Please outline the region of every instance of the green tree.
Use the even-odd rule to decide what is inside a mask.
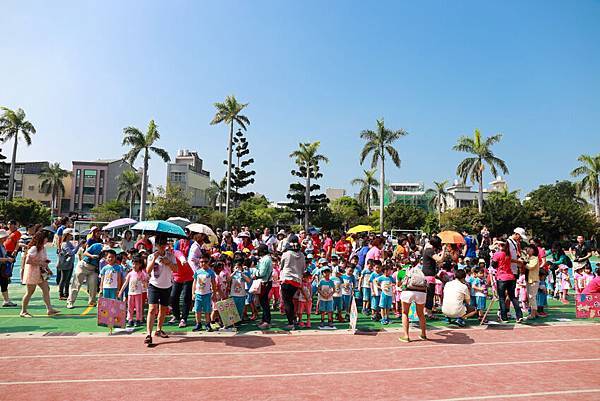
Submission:
[[[535,235],[543,238],[548,242],[566,239],[572,236],[581,235],[590,236],[595,230],[595,222],[588,203],[577,195],[577,185],[568,181],[562,181],[551,185],[542,185],[527,196],[524,205],[530,217],[530,227]]]
[[[98,205],[92,208],[91,212],[96,220],[109,222],[113,220],[118,219],[123,216],[128,206],[125,203],[118,200],[111,200]]]
[[[474,183],[478,183],[478,210],[481,214],[483,210],[483,174],[486,164],[488,165],[491,173],[495,178],[498,174],[498,168],[505,174],[508,174],[508,168],[503,160],[495,156],[491,149],[492,145],[499,142],[502,138],[502,134],[498,134],[485,138],[481,135],[480,131],[476,129],[473,137],[463,136],[459,138],[457,143],[453,148],[454,151],[465,152],[474,155],[474,157],[469,157],[463,160],[457,167],[456,174],[465,182],[469,179]]]
[[[330,207],[323,207],[318,209],[315,213],[311,215],[311,220],[314,226],[321,228],[323,230],[339,230],[343,223],[340,219],[340,217],[333,212]]]
[[[9,219],[14,219],[22,225],[37,224],[47,225],[51,222],[50,209],[45,206],[40,202],[27,198],[17,198],[11,201],[5,200],[0,201],[0,219],[6,221]]]
[[[448,180],[444,180],[446,181],[438,182],[434,181],[433,183],[435,188],[426,190],[426,195],[431,197],[430,200],[430,208],[437,210],[438,216],[438,221],[440,220],[441,214],[447,207],[447,197],[452,195],[446,191],[446,187],[448,183]]]
[[[0,140],[4,143],[12,139],[13,141],[13,149],[11,161],[9,177],[8,200],[13,200],[16,159],[19,138],[22,138],[28,146],[31,145],[31,136],[36,133],[36,130],[32,123],[27,120],[25,112],[20,108],[14,111],[6,107],[0,107],[3,112],[2,116],[0,116]]]
[[[380,185],[378,180],[374,177],[376,170],[372,169],[370,170],[363,170],[364,174],[363,178],[356,178],[351,181],[351,185],[359,185],[360,189],[358,197],[360,202],[363,204],[367,211],[367,215],[370,216],[371,212],[371,204],[379,201],[379,197],[378,193],[377,188]]]
[[[60,205],[58,205],[58,199],[64,195],[65,189],[63,180],[71,174],[70,172],[61,168],[59,163],[51,163],[48,168],[43,171],[39,176],[41,180],[41,188],[46,195],[51,195],[51,213],[55,212],[60,213]]]
[[[146,201],[148,190],[148,166],[151,153],[158,155],[165,163],[171,161],[167,151],[161,148],[155,146],[156,142],[160,139],[160,134],[154,120],[149,121],[148,129],[145,134],[135,127],[127,127],[123,129],[124,137],[122,144],[132,148],[124,155],[123,159],[133,165],[139,154],[142,153],[143,157],[143,170],[140,200],[140,215],[139,220],[143,222],[146,212]]]
[[[411,205],[406,205],[399,202],[394,202],[385,207],[385,227],[414,230],[419,229],[425,224],[426,218],[428,213],[422,209]]]
[[[570,173],[574,177],[583,176],[577,187],[579,193],[585,193],[593,200],[596,219],[600,220],[600,153],[594,156],[588,155],[583,155],[579,156],[578,160],[581,164]]]
[[[194,221],[194,209],[192,208],[189,195],[185,191],[185,189],[178,185],[167,185],[166,188],[159,186],[157,188],[157,193],[148,214],[149,219],[154,220],[165,220],[171,217],[183,217]]]
[[[479,213],[477,208],[473,207],[466,207],[464,208],[459,208],[448,210],[442,213],[440,219],[440,230],[451,230],[461,232],[466,231],[472,233],[478,231],[481,226],[483,226],[483,215]]]
[[[306,231],[308,231],[309,225],[309,219],[311,199],[311,192],[313,189],[311,186],[311,179],[317,179],[323,176],[319,171],[319,165],[321,162],[328,163],[329,159],[325,156],[318,153],[320,142],[318,141],[311,143],[300,143],[299,148],[289,155],[294,158],[298,167],[298,171],[292,171],[293,175],[300,177],[304,176],[305,180],[304,188],[305,192],[304,209],[304,226]]]
[[[235,166],[232,172],[232,185],[234,189],[232,196],[235,205],[242,201],[250,198],[254,196],[253,192],[242,193],[239,191],[252,184],[256,181],[253,177],[256,173],[254,170],[249,170],[249,168],[254,162],[254,158],[245,158],[250,154],[249,144],[241,130],[238,130],[233,139],[236,161]],[[226,166],[228,161],[223,161]]]
[[[8,195],[8,187],[9,177],[8,179],[9,173],[10,165],[5,162],[6,158],[2,153],[2,149],[0,149],[0,198],[6,198]]]
[[[210,124],[214,125],[222,123],[230,126],[229,127],[228,149],[227,166],[227,174],[226,203],[225,209],[226,221],[226,225],[229,215],[232,178],[232,160],[234,124],[238,124],[245,132],[250,123],[249,119],[244,115],[240,114],[245,107],[247,107],[248,103],[239,103],[233,95],[226,97],[225,102],[221,103],[221,102],[214,103],[214,107],[216,108],[216,113]]]
[[[515,227],[529,227],[529,215],[517,195],[517,191],[510,192],[504,189],[504,191],[494,192],[490,193],[484,205],[483,214],[483,221],[490,231],[492,235],[499,236],[512,233]]]
[[[141,197],[141,182],[142,180],[139,173],[134,170],[125,170],[118,178],[119,182],[117,192],[118,190],[117,197],[118,200],[124,200],[129,203],[129,218],[133,218],[133,212],[135,201],[136,199]]]
[[[225,176],[221,181],[218,182],[212,179],[210,186],[206,191],[206,195],[208,199],[208,203],[214,208],[218,202],[218,212],[222,212],[222,204],[226,197],[226,190],[227,182]]]
[[[361,216],[366,214],[365,210],[362,207],[356,199],[346,196],[337,199],[333,201],[329,205],[329,207],[338,220],[343,224],[345,230],[348,230],[350,226],[356,223]]]
[[[427,213],[425,220],[423,224],[420,229],[425,233],[430,234],[436,233],[440,231],[440,227],[439,216],[434,213]]]
[[[366,141],[360,156],[360,163],[363,164],[365,160],[370,154],[372,155],[371,164],[372,169],[376,168],[378,163],[381,165],[379,167],[380,177],[379,181],[380,189],[379,193],[383,195],[380,198],[380,232],[383,233],[384,229],[384,201],[385,167],[386,155],[389,156],[396,167],[400,167],[401,160],[397,151],[394,147],[394,143],[402,137],[407,135],[407,132],[402,129],[396,130],[391,130],[385,127],[383,118],[376,121],[376,130],[364,130],[360,133],[360,137]]]

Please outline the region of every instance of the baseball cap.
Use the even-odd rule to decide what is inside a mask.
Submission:
[[[525,241],[529,240],[528,239],[525,229],[524,229],[520,227],[516,227],[513,232],[520,235],[523,240]]]
[[[320,258],[318,262],[322,264],[324,263],[327,264],[328,262],[329,261],[325,258]]]
[[[306,255],[306,258],[311,259],[313,259],[313,254],[310,253]]]

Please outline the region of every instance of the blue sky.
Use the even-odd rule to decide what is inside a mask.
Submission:
[[[504,140],[493,150],[510,165],[509,187],[525,194],[540,184],[567,178],[580,153],[598,153],[600,149],[600,1],[577,1],[429,2],[290,1],[168,2],[139,1],[3,2],[0,18],[0,105],[23,108],[38,130],[31,147],[20,146],[18,161],[52,160],[70,169],[70,161],[118,157],[126,151],[121,146],[122,128],[129,125],[145,128],[151,117],[157,121],[162,137],[159,144],[174,156],[178,148],[198,150],[213,178],[222,178],[226,153],[226,127],[208,125],[214,113],[213,103],[232,93],[241,101],[250,103],[245,114],[251,119],[248,135],[257,173],[254,189],[274,200],[285,200],[293,166],[289,154],[300,142],[319,140],[330,161],[323,169],[322,187],[342,187],[354,193],[349,181],[363,173],[357,157],[363,144],[358,132],[375,127],[376,118],[383,117],[390,128],[404,128],[410,134],[396,143],[403,163],[400,169],[391,166],[386,172],[390,181],[438,181],[455,178],[455,167],[464,155],[450,151],[458,136],[478,128],[485,134],[504,133]],[[165,184],[166,167],[154,159],[149,169],[152,184]],[[10,154],[9,144],[3,145],[4,155]]]

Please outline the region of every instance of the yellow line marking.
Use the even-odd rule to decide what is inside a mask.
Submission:
[[[94,307],[95,306],[88,306],[80,315],[80,316],[84,316],[88,314]]]

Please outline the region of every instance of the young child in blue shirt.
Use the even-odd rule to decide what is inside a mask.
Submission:
[[[477,310],[480,321],[484,318],[486,308],[487,292],[487,287],[485,278],[485,274],[484,270],[478,267],[473,275],[471,287],[474,295]]]
[[[333,303],[334,284],[330,277],[331,277],[331,269],[328,265],[321,268],[321,272],[323,276],[318,285],[318,300],[319,304],[318,308],[321,318],[320,328],[325,328],[326,326],[324,320],[326,314],[328,318],[328,327],[333,328]]]
[[[381,290],[380,295],[379,307],[380,307],[382,317],[380,321],[381,324],[385,325],[389,324],[389,312],[392,307],[393,299],[393,284],[395,283],[395,279],[391,275],[393,268],[390,266],[385,266],[383,269],[383,273],[374,280],[374,284]]]
[[[117,299],[117,292],[121,287],[123,278],[122,275],[122,267],[116,263],[116,252],[113,250],[106,250],[104,253],[105,264],[100,271],[100,289],[104,298]]]
[[[370,283],[370,277],[372,273],[372,264],[373,260],[371,258],[366,264],[365,268],[362,270],[360,279],[359,284],[362,290],[362,297],[363,301],[362,308],[362,312],[366,315],[370,315],[371,311],[370,310],[371,292]]]
[[[240,318],[243,318],[244,307],[247,293],[246,289],[246,285],[252,281],[249,273],[244,271],[242,262],[237,261],[234,267],[234,271],[229,278],[230,291],[229,292],[234,302]]]
[[[196,325],[192,331],[198,331],[202,330],[202,316],[204,313],[206,331],[212,332],[213,330],[210,324],[210,317],[212,310],[212,301],[216,301],[216,295],[219,291],[216,281],[216,277],[215,273],[211,268],[209,264],[209,257],[205,255],[202,255],[199,260],[200,266],[194,274],[193,288],[195,289],[194,309],[196,320]]]
[[[334,310],[333,312],[337,314],[337,318],[339,322],[344,322],[342,315],[343,308],[342,293],[342,283],[343,285],[341,267],[337,265],[337,269],[333,270],[332,266],[333,274],[330,280],[334,283],[333,304]]]
[[[548,273],[544,269],[540,269],[539,274],[539,285],[538,292],[536,297],[537,305],[537,312],[540,317],[547,317],[547,313],[543,310],[547,305],[548,300],[547,299],[548,290],[547,289],[547,279]]]
[[[371,290],[371,299],[372,321],[381,320],[380,307],[379,308],[380,298],[380,289],[376,281],[376,280],[382,273],[382,264],[380,260],[374,260],[373,263],[374,270],[369,279]]]
[[[346,268],[346,272],[341,276],[342,284],[342,289],[341,287],[342,294],[342,298],[343,308],[345,312],[345,321],[349,321],[349,315],[353,292],[357,285],[356,278],[354,274],[354,269],[352,265],[348,265]]]

